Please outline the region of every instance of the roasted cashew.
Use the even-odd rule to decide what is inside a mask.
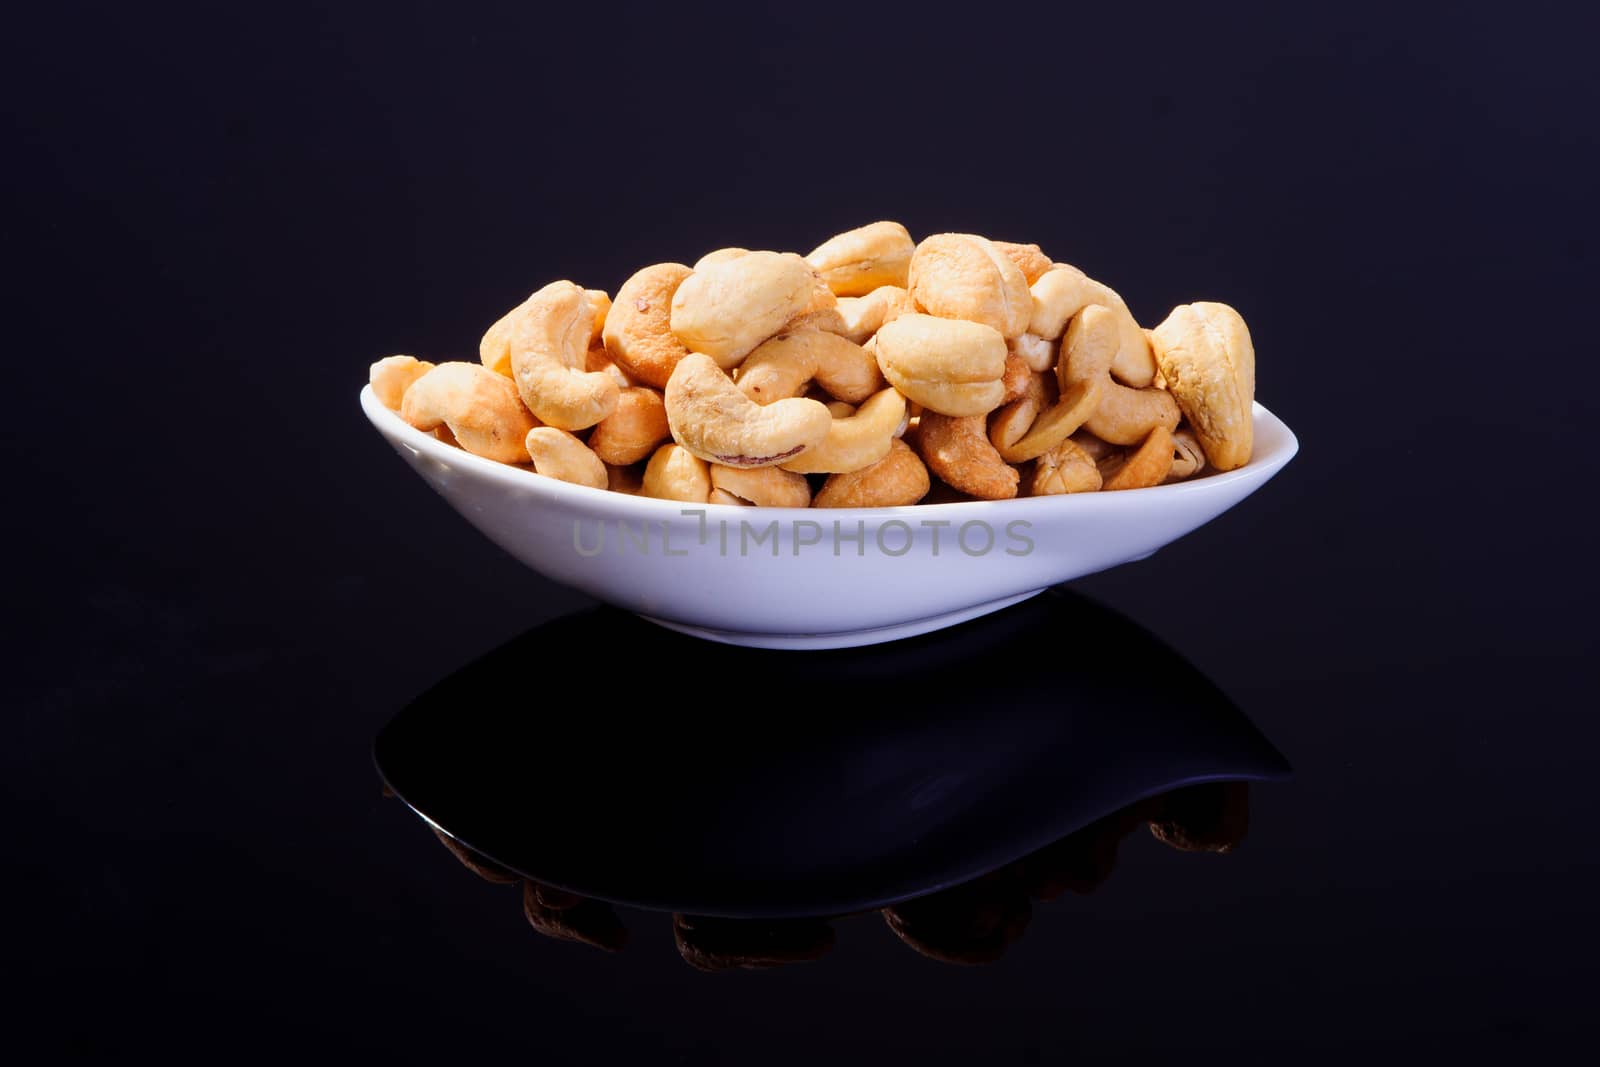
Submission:
[[[676,363],[689,351],[670,329],[671,304],[677,289],[693,272],[679,263],[662,263],[643,268],[627,280],[619,290],[604,324],[603,340],[609,358],[633,380],[659,389],[664,387]]]
[[[1173,433],[1173,467],[1164,481],[1171,482],[1184,480],[1194,476],[1204,469],[1206,461],[1203,449],[1197,437],[1190,430],[1179,430]]]
[[[708,465],[704,460],[678,445],[668,443],[663,445],[651,456],[644,473],[641,488],[642,495],[658,498],[696,503],[706,503],[712,489]]]
[[[1248,329],[1237,311],[1227,305],[1213,302],[1197,302],[1175,308],[1164,321],[1151,332],[1162,374],[1211,465],[1220,472],[1237,468],[1249,461],[1253,447],[1253,401],[1255,382],[1255,355]]]
[[[844,326],[843,335],[858,344],[863,344],[885,324],[915,309],[906,290],[899,286],[888,285],[880,287],[861,297],[840,297],[837,307]]]
[[[888,454],[890,445],[907,420],[905,398],[890,386],[867,399],[851,416],[833,419],[826,437],[819,445],[782,464],[784,470],[800,473],[840,473],[854,471],[875,463]]]
[[[1108,373],[1119,342],[1116,313],[1098,304],[1091,304],[1081,310],[1073,319],[1062,342],[1062,353],[1057,372],[1063,396],[1079,383],[1098,380],[1100,396],[1097,408],[1084,424],[1091,433],[1118,446],[1136,444],[1146,439],[1152,428],[1159,425],[1170,431],[1176,427],[1179,417],[1178,406],[1169,393],[1154,389],[1136,389],[1114,382]]]
[[[829,411],[831,416],[836,420],[850,417],[856,412],[856,406],[843,401],[832,399],[823,399],[826,394],[811,399],[819,399]]]
[[[603,329],[612,304],[610,297],[604,290],[586,289],[585,294],[593,316],[593,322],[588,344],[591,349],[602,344]]]
[[[1023,358],[1008,349],[1002,381],[1005,392],[1001,402],[1008,403],[1022,397],[1027,391],[1034,378],[1034,373]]]
[[[737,468],[713,463],[709,470],[714,493],[721,492],[734,498],[731,502],[771,507],[803,508],[810,506],[811,492],[809,483],[803,475],[775,467],[749,468]]]
[[[531,458],[536,473],[571,483],[602,489],[607,487],[608,477],[605,465],[591,449],[571,433],[551,427],[536,427],[528,431],[525,440],[526,449]]]
[[[1174,453],[1171,431],[1166,427],[1159,425],[1152,429],[1148,436],[1138,448],[1120,455],[1109,455],[1100,459],[1097,464],[1103,480],[1103,489],[1107,491],[1143,488],[1158,485],[1166,478],[1173,465]]]
[[[707,354],[692,353],[679,362],[666,386],[665,404],[673,440],[701,458],[730,466],[755,467],[780,464],[823,442],[833,421],[824,405],[805,398],[780,399],[765,407],[749,399]]]
[[[693,271],[699,271],[717,264],[735,259],[748,253],[748,249],[737,247],[726,247],[715,250],[704,255],[693,264]]]
[[[1085,429],[1071,435],[1070,439],[1096,463],[1108,456],[1120,454],[1118,447],[1097,437]]]
[[[939,318],[923,314],[906,314],[883,326],[874,336],[873,350],[885,376],[905,397],[929,410],[952,416],[981,415],[999,406],[1005,394],[1003,379],[1007,352],[1003,336],[991,327],[969,321]]]
[[[376,398],[387,408],[394,411],[400,410],[404,394],[411,385],[435,365],[408,355],[394,355],[378,360],[371,365],[369,372],[369,381]]]
[[[414,428],[428,432],[445,425],[461,448],[473,454],[504,463],[526,463],[529,457],[524,444],[527,432],[540,424],[524,405],[512,381],[480,365],[463,362],[446,362],[433,367],[413,382],[405,392],[400,409],[401,417]]]
[[[836,235],[811,252],[806,258],[817,270],[832,292],[840,296],[860,297],[883,285],[905,286],[915,244],[904,226],[896,222],[880,221]]]
[[[747,396],[761,404],[799,395],[812,380],[832,397],[852,403],[859,403],[883,388],[884,381],[874,356],[842,336],[811,329],[784,332],[762,343],[745,358],[738,371],[738,386]]]
[[[1008,341],[1008,353],[1021,358],[1032,372],[1041,373],[1050,371],[1056,365],[1059,347],[1056,343],[1029,332]]]
[[[645,459],[655,451],[656,446],[671,437],[663,399],[661,393],[647,387],[630,387],[621,390],[617,406],[613,413],[596,425],[588,438],[588,446],[604,463],[624,466]]]
[[[585,371],[604,373],[617,383],[619,390],[633,387],[633,382],[609,357],[602,343],[595,340],[586,351],[584,367]]]
[[[670,325],[673,334],[691,350],[708,355],[723,369],[732,369],[756,346],[782,329],[784,325],[810,308],[817,280],[810,265],[796,254],[756,251],[711,265],[692,274],[679,286],[672,299]]]
[[[1053,263],[1037,244],[1023,244],[1000,241],[992,241],[994,246],[1021,269],[1027,282],[1030,286],[1052,267]]]
[[[1095,491],[1101,488],[1103,479],[1094,459],[1069,437],[1038,457],[1035,463],[1030,487],[1031,495],[1040,496]]]
[[[1125,384],[1139,389],[1152,385],[1156,370],[1149,339],[1140,327],[1120,295],[1070,265],[1056,264],[1030,286],[1032,308],[1027,332],[1049,340],[1056,340],[1062,336],[1070,320],[1089,304],[1099,304],[1115,312],[1118,332],[1118,346],[1110,367],[1112,375]]]
[[[904,441],[897,439],[891,443],[889,453],[876,463],[856,471],[831,474],[813,499],[812,506],[820,508],[870,507],[895,507],[915,504],[928,494],[931,484],[927,468],[919,457]]]
[[[919,422],[918,441],[922,458],[933,473],[948,485],[964,493],[984,499],[1008,499],[1017,495],[1019,471],[1005,462],[986,436],[986,421],[981,414],[957,418],[928,411]]]
[[[515,313],[508,332],[512,376],[524,404],[542,423],[572,431],[595,425],[615,408],[619,386],[608,373],[585,371],[588,345],[595,314],[585,290],[569,281],[555,281],[533,294]]]
[[[907,289],[918,308],[935,316],[981,323],[998,331],[1005,338],[1016,337],[1027,330],[1032,312],[1032,299],[1023,270],[979,235],[946,233],[928,237],[919,244],[911,259]]]
[[[1052,449],[1079,429],[1097,409],[1104,384],[1101,380],[1089,380],[1076,383],[1061,393],[1059,400],[1040,414],[1024,435],[1005,448],[996,449],[1007,462],[1015,464],[1033,459]]]
[[[1004,459],[1008,450],[1025,436],[1033,425],[1039,413],[1049,402],[1046,384],[1048,380],[1044,375],[1030,375],[1022,394],[995,411],[989,416],[988,431],[991,442]]]

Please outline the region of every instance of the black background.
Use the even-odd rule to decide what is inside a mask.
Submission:
[[[1574,1039],[1592,992],[1594,690],[1593,392],[1596,106],[1591,33],[1539,4],[963,7],[600,5],[67,5],[29,11],[0,40],[5,116],[7,573],[2,794],[8,813],[6,971],[24,987],[13,1037],[55,1059],[156,1049],[180,1059],[335,1051],[403,1060],[520,1056],[554,1062],[1057,1061],[1229,1054],[1248,1060],[1549,1053]],[[1100,894],[1041,908],[1029,933],[999,965],[961,971],[915,957],[869,919],[842,926],[834,955],[809,967],[705,977],[682,966],[660,916],[634,915],[635,945],[616,959],[535,938],[508,892],[477,883],[377,786],[367,754],[373,733],[421,688],[532,625],[584,605],[491,548],[399,463],[358,412],[356,394],[374,357],[471,358],[484,325],[556,276],[612,291],[636,267],[733,244],[805,251],[836,231],[887,216],[920,235],[952,229],[1035,243],[1116,286],[1146,323],[1187,299],[1225,299],[1248,318],[1259,355],[1259,396],[1300,435],[1302,455],[1257,497],[1149,561],[1074,583],[1167,640],[1233,697],[1296,764],[1294,782],[1260,788],[1249,842],[1215,863],[1134,842]],[[518,700],[538,714],[564,664],[547,663]],[[669,691],[640,714],[693,716],[701,695]]]

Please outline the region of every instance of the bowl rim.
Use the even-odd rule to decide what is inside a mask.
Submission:
[[[1300,443],[1290,427],[1257,400],[1252,403],[1258,442],[1263,424],[1269,431],[1268,440],[1277,439],[1273,447],[1257,448],[1248,463],[1234,470],[1204,475],[1196,479],[1138,489],[991,500],[975,500],[883,507],[827,508],[753,507],[715,503],[694,504],[583,486],[541,475],[529,469],[480,457],[412,427],[398,413],[382,405],[369,383],[360,390],[360,404],[368,419],[380,433],[441,464],[468,470],[509,487],[528,490],[574,507],[632,513],[647,518],[681,518],[707,508],[707,516],[758,513],[775,517],[826,514],[831,518],[853,517],[952,516],[952,520],[1033,510],[1040,507],[1089,509],[1125,506],[1131,502],[1219,490],[1235,482],[1265,480],[1297,455]]]

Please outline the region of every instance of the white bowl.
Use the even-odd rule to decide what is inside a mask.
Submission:
[[[942,628],[1006,607],[1055,584],[1146,557],[1225,511],[1259,488],[1296,454],[1299,444],[1289,428],[1258,402],[1254,407],[1254,456],[1245,467],[1170,485],[1127,491],[869,509],[786,509],[684,504],[573,485],[475,456],[414,429],[380,403],[367,386],[360,397],[366,416],[405,459],[472,524],[510,554],[547,577],[675,630],[731,644],[776,648],[830,648],[878,643]]]

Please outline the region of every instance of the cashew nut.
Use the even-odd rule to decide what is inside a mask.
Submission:
[[[663,399],[661,393],[647,387],[630,387],[621,390],[616,409],[593,428],[588,440],[588,446],[604,463],[624,466],[644,459],[655,451],[656,446],[671,437]]]
[[[712,463],[710,473],[713,491],[731,495],[737,503],[748,503],[760,506],[802,508],[810,506],[811,492],[809,483],[803,475],[775,467],[749,468],[738,468]]]
[[[875,463],[888,454],[890,444],[906,420],[905,398],[890,386],[869,398],[850,416],[834,419],[823,442],[792,460],[782,464],[783,469],[800,473],[833,473],[854,471]]]
[[[1193,433],[1187,430],[1179,430],[1173,433],[1173,467],[1164,481],[1171,482],[1184,480],[1194,476],[1204,469],[1206,461],[1202,446]]]
[[[724,370],[736,366],[747,353],[809,308],[816,279],[811,267],[800,255],[756,250],[694,272],[680,285],[672,298],[670,324],[672,333],[692,351],[707,354]]]
[[[696,503],[706,503],[712,489],[708,465],[704,460],[678,445],[668,443],[663,445],[651,456],[643,476],[641,491],[644,496]]]
[[[1000,455],[1009,463],[1021,463],[1035,458],[1052,449],[1079,429],[1097,409],[1103,384],[1099,379],[1077,382],[1062,393],[1059,400],[1036,418],[1024,435],[1001,448],[998,441],[994,442]]]
[[[699,271],[713,265],[735,259],[748,253],[748,249],[737,247],[726,247],[715,250],[704,255],[693,264],[693,271]]]
[[[993,241],[994,246],[1021,269],[1027,282],[1030,286],[1054,265],[1037,244],[1023,244],[1000,241]]]
[[[1030,375],[1021,395],[1007,403],[989,416],[988,432],[991,442],[1004,459],[1009,449],[1025,436],[1049,401],[1047,393],[1047,378],[1042,375]]]
[[[1103,489],[1109,491],[1142,488],[1158,485],[1167,477],[1173,464],[1174,454],[1171,432],[1167,427],[1159,425],[1152,429],[1142,444],[1136,449],[1121,455],[1109,455],[1096,462],[1103,480]]]
[[[1006,392],[1002,379],[1005,371],[1006,347],[1000,332],[979,323],[920,314],[906,314],[883,326],[874,336],[876,358],[885,376],[905,397],[931,411],[953,416],[984,415],[1000,404]]]
[[[1008,341],[1008,352],[1022,359],[1031,371],[1038,373],[1050,371],[1057,361],[1058,344],[1032,333],[1026,333]]]
[[[607,487],[608,477],[605,465],[591,449],[571,433],[551,427],[536,427],[528,431],[525,440],[526,450],[532,459],[535,473],[572,483],[602,489]]]
[[[897,439],[891,442],[889,454],[870,466],[855,471],[830,475],[813,500],[813,506],[820,508],[872,507],[892,507],[916,504],[929,492],[931,483],[926,465],[904,441]]]
[[[1031,495],[1039,496],[1098,491],[1104,482],[1094,459],[1070,437],[1038,457],[1035,463],[1030,489]]]
[[[396,412],[400,409],[405,392],[419,378],[434,367],[434,363],[418,360],[410,355],[394,355],[378,360],[370,366],[369,381],[376,398],[387,408]]]
[[[1008,403],[1024,396],[1035,375],[1022,357],[1007,350],[1002,382],[1005,392],[1002,401]]]
[[[633,382],[609,357],[602,343],[596,339],[586,351],[584,369],[589,372],[600,372],[609,376],[622,390],[633,386]]]
[[[825,242],[805,258],[819,271],[831,291],[840,296],[860,297],[883,285],[905,286],[915,244],[904,226],[896,222],[880,221],[839,234]]]
[[[585,290],[570,282],[558,280],[534,293],[516,312],[508,329],[512,375],[524,404],[543,423],[567,430],[584,429],[597,423],[615,408],[619,386],[608,373],[583,370],[595,314]]]
[[[517,326],[530,312],[530,306],[539,295],[535,293],[491,325],[480,341],[480,362],[490,370],[512,378],[511,355],[512,340]],[[592,348],[598,344],[611,303],[609,296],[602,290],[583,290],[586,301],[593,316],[593,322],[585,348]]]
[[[804,398],[781,399],[763,407],[747,397],[707,354],[691,353],[679,362],[666,386],[665,405],[673,440],[701,458],[730,466],[755,467],[780,464],[823,442],[833,421],[823,404]]]
[[[927,411],[919,422],[918,441],[922,457],[931,471],[948,485],[969,495],[985,499],[1008,499],[1017,495],[1019,471],[1004,461],[986,436],[986,421],[982,415],[955,417]]]
[[[881,286],[863,297],[840,297],[837,307],[844,325],[843,335],[858,344],[863,344],[885,324],[904,314],[916,311],[907,291],[902,286]]]
[[[714,487],[708,496],[707,503],[731,506],[752,506],[751,502],[745,500],[731,493]]]
[[[604,290],[586,289],[585,294],[594,317],[588,345],[591,349],[602,344],[603,328],[613,302]]]
[[[1140,327],[1120,295],[1070,265],[1056,264],[1030,286],[1032,307],[1027,331],[1048,340],[1060,339],[1070,320],[1089,304],[1099,304],[1115,312],[1118,331],[1118,346],[1110,367],[1112,375],[1125,384],[1139,389],[1152,385],[1156,370],[1149,339]]]
[[[1093,435],[1114,444],[1129,445],[1145,440],[1152,429],[1159,425],[1169,431],[1177,427],[1179,416],[1178,406],[1169,393],[1154,389],[1136,389],[1114,382],[1108,373],[1119,342],[1116,313],[1098,304],[1090,304],[1074,317],[1062,342],[1062,355],[1057,370],[1063,396],[1079,383],[1098,381],[1100,395],[1097,408],[1084,424]]]
[[[804,329],[780,334],[762,343],[740,365],[737,385],[747,396],[761,404],[799,395],[807,383],[813,380],[832,397],[858,404],[883,387],[883,379],[874,356],[842,336],[812,329]]]
[[[609,358],[631,378],[656,388],[663,388],[677,362],[687,353],[687,349],[670,330],[671,304],[677,289],[692,273],[689,268],[677,263],[662,263],[643,268],[627,280],[619,290],[604,324],[603,340]]]
[[[966,234],[939,234],[924,239],[917,247],[910,264],[908,290],[918,308],[938,317],[979,322],[996,330],[1005,338],[1016,337],[1027,330],[1032,310],[1032,300],[1024,272],[984,237]]]
[[[429,432],[445,425],[458,443],[467,452],[504,463],[526,463],[529,457],[524,443],[528,431],[540,424],[524,405],[512,381],[480,365],[463,362],[445,362],[434,367],[415,380],[405,392],[400,409],[401,418],[416,429]]]
[[[1255,382],[1255,360],[1253,344],[1243,318],[1230,306],[1213,302],[1197,302],[1175,308],[1164,321],[1151,332],[1163,376],[1211,465],[1220,472],[1237,468],[1249,461],[1253,446],[1253,401]]]
[[[856,406],[843,401],[823,398],[826,394],[815,396],[811,399],[819,399],[829,411],[831,416],[836,420],[849,417],[855,413]]]

